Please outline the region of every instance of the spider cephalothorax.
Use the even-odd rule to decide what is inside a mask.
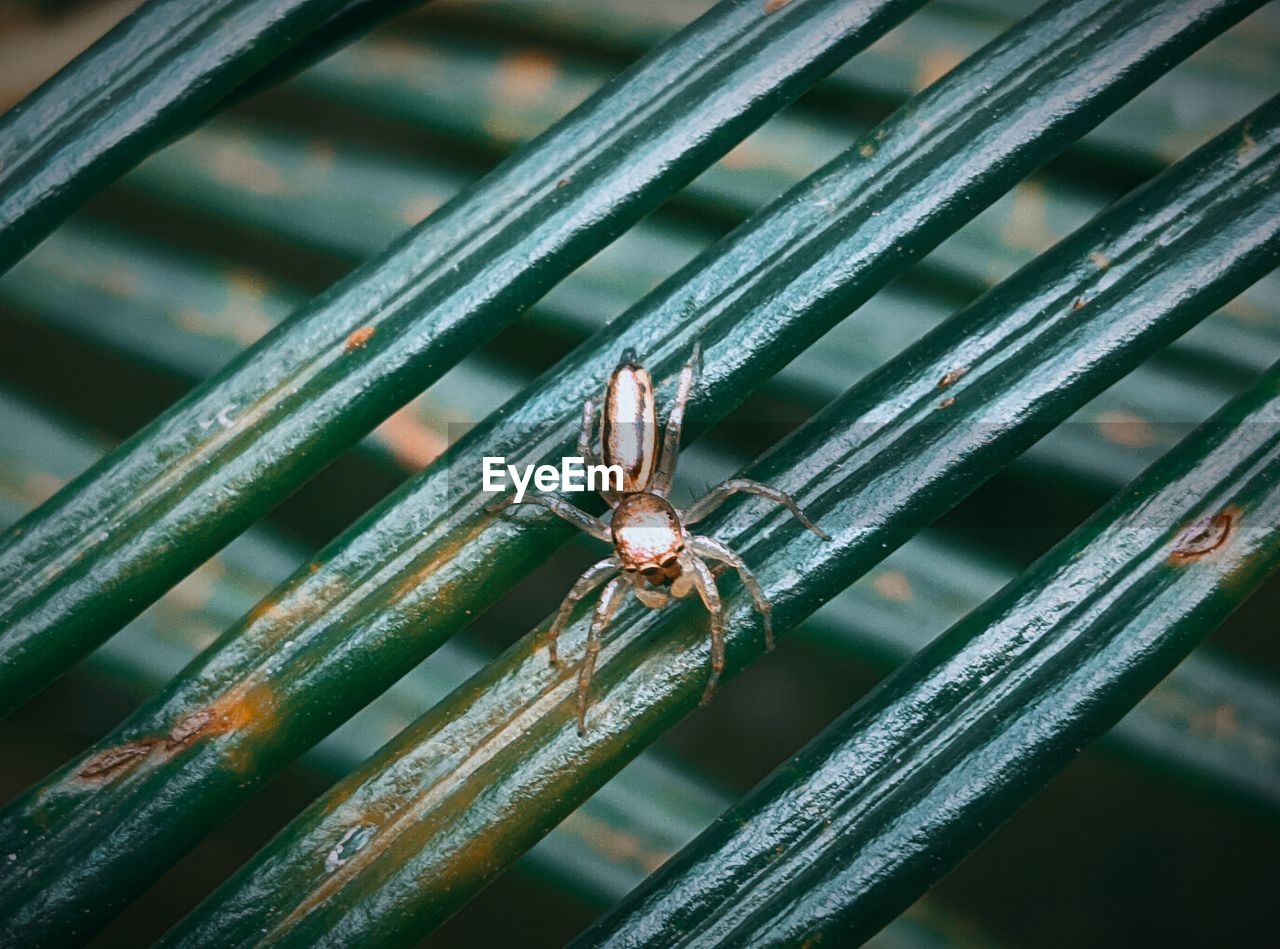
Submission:
[[[767,647],[772,650],[771,606],[742,558],[720,541],[708,536],[690,534],[687,528],[711,513],[737,491],[755,494],[786,506],[805,526],[824,539],[830,538],[810,521],[787,494],[759,482],[740,478],[726,480],[681,513],[667,500],[675,470],[684,412],[696,378],[700,355],[697,345],[682,370],[661,446],[652,379],[628,349],[609,379],[604,394],[599,436],[604,463],[622,470],[622,490],[600,492],[613,511],[608,525],[556,496],[530,495],[521,502],[504,496],[494,509],[517,503],[531,503],[544,506],[597,538],[613,544],[613,553],[588,569],[569,591],[553,622],[549,637],[549,661],[557,663],[557,638],[579,600],[604,584],[591,624],[578,683],[578,730],[584,734],[588,692],[605,629],[628,589],[645,605],[655,609],[696,590],[710,616],[712,670],[703,697],[704,704],[713,693],[724,666],[724,611],[709,560],[735,568],[762,618]],[[587,464],[598,464],[591,445],[596,403],[586,401],[577,450]]]

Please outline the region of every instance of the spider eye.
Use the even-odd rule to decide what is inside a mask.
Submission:
[[[637,569],[635,565],[630,564],[626,564],[623,568],[625,572],[635,573]]]
[[[675,566],[677,562],[677,558],[675,556],[671,556],[662,561],[661,566],[665,569],[669,569]]]
[[[647,566],[640,571],[645,575],[650,577],[658,575],[661,572],[659,567],[655,566]]]

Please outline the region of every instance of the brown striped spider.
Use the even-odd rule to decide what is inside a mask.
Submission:
[[[830,537],[811,522],[788,494],[757,481],[738,477],[721,483],[681,512],[667,500],[675,473],[684,414],[700,365],[700,347],[696,345],[680,374],[675,397],[659,450],[657,417],[651,374],[637,363],[633,350],[624,352],[604,391],[599,440],[604,464],[618,466],[623,473],[621,491],[600,491],[613,513],[608,524],[558,497],[528,494],[520,503],[508,494],[490,506],[493,512],[519,503],[543,506],[592,536],[613,545],[613,553],[584,571],[561,604],[549,633],[549,660],[557,665],[557,639],[577,602],[604,584],[589,630],[584,658],[579,671],[577,723],[579,733],[584,735],[588,693],[605,629],[628,591],[646,606],[657,609],[696,590],[710,616],[711,672],[701,701],[705,705],[714,692],[725,662],[725,613],[709,560],[735,569],[762,619],[767,649],[773,649],[770,603],[742,558],[725,544],[709,536],[691,534],[687,528],[706,517],[737,492],[754,494],[787,507],[804,526],[825,540]],[[586,401],[577,449],[587,465],[598,464],[591,443],[596,404]]]

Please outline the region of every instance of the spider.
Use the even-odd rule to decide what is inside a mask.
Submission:
[[[696,590],[710,617],[711,670],[701,701],[705,706],[717,687],[725,662],[725,614],[709,560],[735,569],[761,617],[768,651],[774,649],[770,604],[756,578],[739,555],[716,538],[689,533],[688,527],[707,517],[736,492],[754,494],[787,507],[804,526],[826,541],[831,538],[811,521],[788,494],[760,482],[744,478],[728,479],[680,512],[667,500],[675,472],[684,413],[700,367],[700,347],[696,343],[681,372],[660,448],[652,375],[637,362],[634,350],[626,349],[606,385],[600,424],[600,443],[604,463],[622,469],[621,491],[600,491],[613,513],[608,524],[558,497],[529,494],[519,503],[509,494],[489,505],[493,513],[518,503],[543,506],[590,535],[613,545],[613,553],[587,569],[567,593],[549,631],[549,661],[558,666],[557,639],[578,602],[604,584],[593,616],[578,680],[577,729],[584,735],[588,694],[604,632],[628,591],[647,607],[657,609]],[[591,445],[596,403],[589,398],[584,406],[577,450],[587,465],[599,464]]]

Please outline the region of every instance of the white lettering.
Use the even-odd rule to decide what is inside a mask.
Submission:
[[[532,465],[526,465],[524,473],[524,478],[522,480],[516,467],[511,465],[507,465],[508,470],[516,487],[515,498],[516,504],[521,503],[530,480],[534,474],[534,470]]]
[[[622,491],[623,471],[620,465],[586,465],[582,456],[567,456],[561,459],[560,467],[549,465],[509,465],[503,456],[483,456],[482,461],[482,491],[497,492],[505,488],[505,476],[509,476],[514,487],[514,499],[517,504],[522,502],[531,484],[540,492]]]
[[[504,473],[505,459],[498,456],[486,456],[482,458],[483,467],[482,476],[482,490],[486,492],[497,492],[503,489],[502,477]]]

